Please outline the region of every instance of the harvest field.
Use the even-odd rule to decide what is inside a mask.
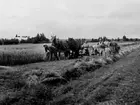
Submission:
[[[123,43],[120,52],[114,56],[111,56],[106,58],[100,57],[86,56],[79,59],[65,60],[46,62],[42,62],[23,65],[18,65],[10,67],[11,66],[0,66],[0,105],[103,105],[107,104],[112,103],[111,105],[138,105],[140,96],[139,92],[140,88],[139,79],[140,78],[139,74],[140,48],[140,43],[135,44],[131,43]],[[32,50],[31,51],[35,51],[35,49],[39,49],[39,53],[43,54],[43,49],[42,45],[31,45],[27,47],[18,45],[21,48],[17,47],[16,49],[24,49],[28,51]],[[1,49],[5,49],[4,46],[1,46]],[[15,49],[15,47],[10,47],[11,49]],[[8,45],[6,49],[8,49]],[[42,48],[42,53],[41,51]]]
[[[0,65],[19,65],[33,63],[38,62],[47,61],[45,54],[45,51],[43,47],[43,44],[23,44],[19,45],[6,45],[0,46]],[[130,45],[134,43],[135,42],[121,42],[123,43],[119,43],[121,47],[122,46],[126,45],[130,44]],[[93,45],[97,43],[88,43],[89,45]],[[63,57],[62,58],[63,60]]]
[[[11,65],[26,64],[31,63],[44,61],[45,59],[45,51],[43,47],[43,44],[23,44],[19,45],[6,45],[0,46],[0,65]]]

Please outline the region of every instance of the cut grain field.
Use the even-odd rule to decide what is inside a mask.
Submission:
[[[123,55],[120,60],[115,60],[114,64],[111,60],[107,60],[111,63],[107,64],[109,65],[99,64],[96,70],[92,64],[95,61],[89,60],[93,57],[86,57],[82,58],[85,62],[81,62],[81,59],[65,60],[48,62],[35,63],[23,65],[19,65],[10,67],[6,66],[0,66],[0,105],[103,105],[107,104],[116,105],[139,105],[140,96],[139,92],[140,88],[139,79],[140,78],[139,73],[140,65],[139,67],[140,55],[140,48],[133,50],[138,45],[134,45],[130,46],[126,46],[121,48],[121,54]],[[44,82],[44,78],[49,78],[49,79]],[[78,69],[72,68],[74,67],[78,67]],[[130,51],[128,51],[131,50],[131,54]],[[67,79],[67,81],[64,80]]]

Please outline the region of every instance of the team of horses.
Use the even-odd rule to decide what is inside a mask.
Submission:
[[[78,58],[80,56],[85,56],[83,55],[88,56],[95,55],[104,56],[102,55],[107,56],[109,54],[114,54],[119,52],[120,48],[120,46],[115,42],[104,41],[100,41],[100,42],[94,45],[90,45],[86,42],[85,41],[85,40],[69,38],[66,40],[61,40],[55,36],[51,36],[51,43],[52,41],[51,45],[43,45],[44,49],[45,47],[46,57],[49,57],[49,60],[53,60],[52,59],[54,55],[55,59],[60,60],[62,53],[64,54],[65,59],[76,58]]]

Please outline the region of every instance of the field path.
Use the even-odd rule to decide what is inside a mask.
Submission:
[[[137,50],[133,52],[125,57],[121,59],[115,63],[114,64],[105,66],[93,72],[88,73],[82,76],[77,80],[72,81],[64,86],[61,86],[57,89],[55,91],[59,97],[56,97],[56,98],[52,105],[57,103],[57,105],[61,105],[66,99],[70,99],[68,103],[77,103],[77,105],[92,105],[96,104],[103,105],[139,105],[140,101],[140,54],[140,49],[137,49]],[[112,103],[114,104],[109,104]]]

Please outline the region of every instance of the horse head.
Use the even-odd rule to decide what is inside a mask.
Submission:
[[[48,45],[44,44],[43,47],[48,47]]]
[[[45,44],[45,45],[42,46],[44,47],[46,52],[49,50],[49,46]]]
[[[52,35],[51,37],[51,41],[54,42],[56,41],[56,35]]]

